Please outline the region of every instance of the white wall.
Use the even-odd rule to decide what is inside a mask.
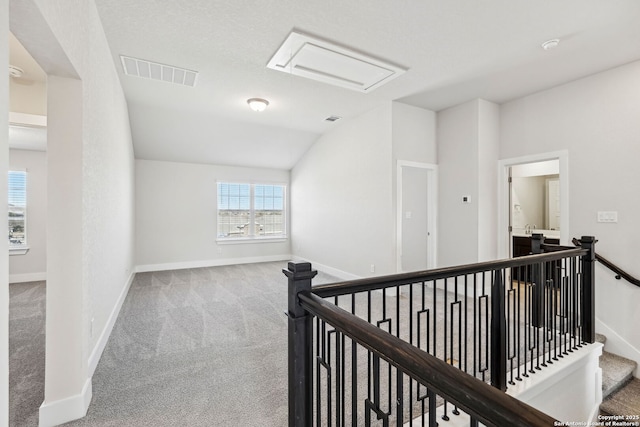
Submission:
[[[438,265],[445,266],[477,262],[478,232],[477,228],[478,220],[477,202],[478,198],[478,190],[477,181],[478,177],[477,114],[478,103],[474,100],[470,102],[438,112],[437,117],[438,160],[439,172],[439,194],[438,209],[439,226]],[[462,204],[462,196],[469,196],[472,203]]]
[[[492,209],[498,204],[496,163],[499,156],[499,135],[500,107],[494,103],[479,99],[478,104],[478,193],[477,201],[478,211],[478,261],[495,260],[497,256],[497,217]]]
[[[438,112],[437,118],[438,128],[439,202],[439,250],[438,265],[445,266],[472,263],[482,260],[495,259],[497,251],[495,234],[497,229],[497,220],[494,207],[497,202],[497,174],[495,165],[497,161],[498,149],[499,106],[484,100],[476,99],[463,104]],[[470,196],[470,203],[462,203],[463,196]]]
[[[27,170],[27,211],[26,215],[27,229],[27,243],[29,250],[25,255],[14,255],[9,257],[9,278],[11,283],[41,280],[46,280],[46,228],[47,206],[47,157],[46,152],[40,151],[11,149],[9,155],[10,170]]]
[[[433,164],[437,163],[436,124],[436,113],[432,111],[396,102],[392,102],[392,144],[394,161],[393,163],[395,168],[397,160],[405,160]]]
[[[291,252],[289,241],[280,242],[236,243],[220,244],[216,242],[217,230],[216,215],[217,181],[221,180],[257,183],[281,183],[289,186],[289,171],[270,169],[247,168],[144,160],[136,160],[136,262],[138,271],[146,271],[206,266],[246,262],[290,259]]]
[[[637,245],[640,240],[640,228],[637,224],[640,201],[638,186],[640,182],[640,169],[637,165],[640,152],[640,61],[629,64],[501,105],[501,144],[500,157],[504,159],[568,149],[569,167],[569,235],[578,238],[583,235],[594,235],[598,240],[596,251],[636,277],[640,277]],[[625,282],[615,280],[612,274],[597,264],[596,316],[635,349],[635,359],[640,362],[640,334],[637,327],[640,322],[640,289]],[[618,211],[618,223],[597,223],[596,216],[598,211]],[[627,346],[631,356],[634,351]]]
[[[46,0],[11,0],[11,30],[49,76],[48,114],[48,143],[54,147],[48,153],[48,180],[47,323],[47,344],[45,401],[40,411],[40,425],[60,423],[84,415],[91,396],[91,374],[104,346],[133,273],[134,239],[134,162],[126,102],[94,2],[50,2]],[[65,209],[75,208],[72,217],[59,215]]]
[[[351,119],[346,119],[333,130],[322,136],[301,159],[291,172],[291,225],[292,247],[294,255],[357,276],[394,273],[396,269],[395,244],[395,215],[392,197],[392,131],[391,102],[389,104]],[[375,272],[371,273],[371,265],[375,265]]]

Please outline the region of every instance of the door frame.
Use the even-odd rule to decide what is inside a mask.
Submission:
[[[558,160],[559,164],[560,186],[560,245],[569,245],[569,186],[568,149],[559,151],[536,154],[513,158],[498,160],[498,252],[497,254],[499,259],[512,257],[509,250],[511,246],[509,239],[511,234],[509,230],[509,219],[510,213],[509,198],[509,184],[508,180],[510,167],[522,164],[535,163],[552,160]]]
[[[396,171],[397,175],[396,184],[396,246],[396,270],[398,273],[402,272],[402,206],[403,200],[402,187],[403,183],[402,176],[403,168],[406,167],[418,168],[427,170],[427,228],[428,232],[427,245],[427,269],[435,268],[437,264],[437,186],[437,174],[438,166],[434,164],[403,160],[398,160]]]

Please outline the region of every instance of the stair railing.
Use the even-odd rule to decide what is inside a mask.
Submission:
[[[383,425],[401,425],[422,418],[422,425],[436,426],[436,418],[467,417],[469,425],[553,425],[554,419],[503,393],[507,387],[532,375],[582,346],[595,340],[593,301],[594,238],[584,237],[582,248],[545,249],[546,253],[511,259],[321,285],[312,287],[311,282],[316,273],[309,263],[290,263],[285,273],[289,279],[289,426],[366,425],[381,419]],[[533,274],[536,283],[511,278],[511,270],[515,266]]]
[[[612,262],[600,255],[596,253],[595,256],[596,260],[602,264],[616,274],[615,277],[618,281],[623,278],[633,285],[640,287],[640,279],[636,278],[632,275],[616,265]],[[573,237],[572,242],[575,246],[581,246],[581,240],[574,238]]]

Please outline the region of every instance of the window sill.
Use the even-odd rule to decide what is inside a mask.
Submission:
[[[285,242],[288,240],[286,236],[282,236],[278,237],[257,237],[235,238],[217,238],[216,241],[217,243],[222,245],[231,244],[242,244],[265,243],[276,243]]]
[[[26,246],[21,246],[23,247],[10,247],[9,250],[9,254],[10,256],[17,255],[26,255],[30,248]]]

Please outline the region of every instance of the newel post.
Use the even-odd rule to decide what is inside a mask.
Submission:
[[[288,394],[289,416],[289,427],[306,427],[311,425],[312,421],[312,316],[299,304],[298,293],[311,290],[311,282],[318,272],[312,269],[311,264],[306,262],[300,263],[288,262],[288,269],[282,271],[288,278]]]
[[[538,263],[531,266],[532,272],[532,281],[534,284],[532,291],[532,325],[535,327],[544,327],[544,287],[546,276],[545,266],[544,263]],[[531,250],[532,254],[539,254],[543,253],[542,246],[544,239],[543,234],[533,233],[531,239]]]
[[[491,295],[491,336],[490,334],[491,356],[491,385],[496,388],[502,391],[506,391],[507,385],[507,375],[506,371],[507,361],[506,335],[505,288],[501,270],[495,270],[493,276]]]
[[[580,241],[582,249],[587,249],[588,253],[581,257],[582,283],[582,295],[581,302],[583,319],[582,320],[582,340],[588,343],[595,343],[595,264],[596,260],[595,255],[595,246],[596,240],[594,236],[582,236]]]

